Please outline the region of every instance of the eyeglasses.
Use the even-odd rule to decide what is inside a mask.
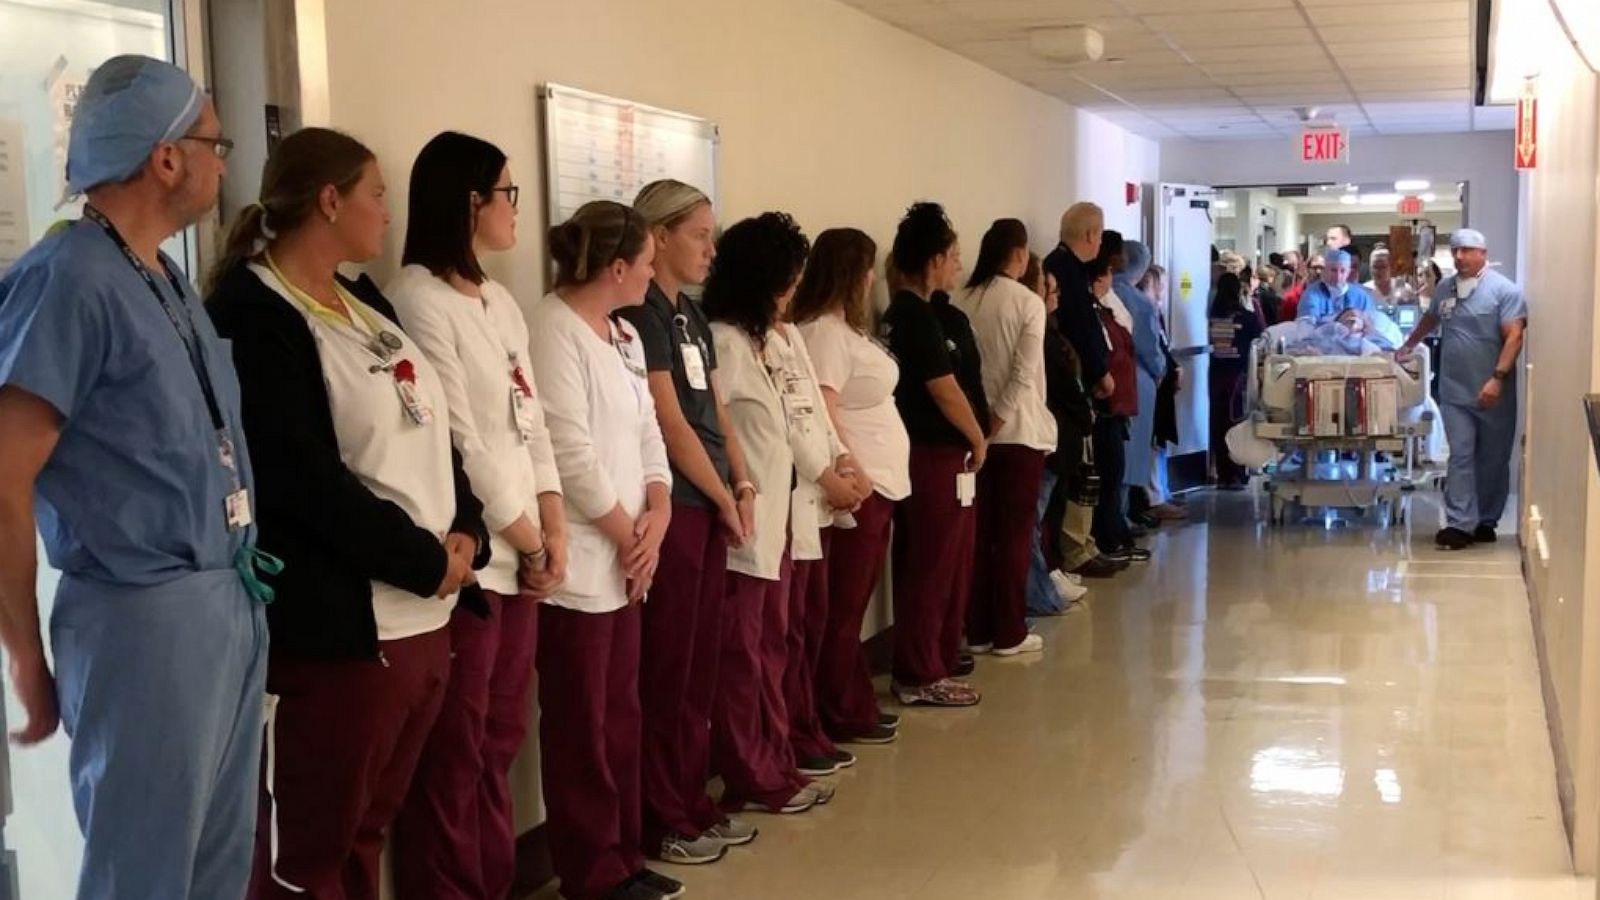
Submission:
[[[491,189],[490,193],[505,193],[509,203],[514,209],[518,207],[520,189],[516,184],[503,187],[496,187]]]
[[[231,139],[221,137],[184,136],[177,139],[206,143],[210,144],[217,158],[226,160],[236,145]]]

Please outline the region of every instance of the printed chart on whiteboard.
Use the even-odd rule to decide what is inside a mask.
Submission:
[[[549,83],[542,90],[547,188],[547,211],[553,224],[567,220],[582,204],[595,200],[610,200],[631,204],[640,188],[651,181],[671,177],[699,188],[716,201],[717,126],[709,120]]]

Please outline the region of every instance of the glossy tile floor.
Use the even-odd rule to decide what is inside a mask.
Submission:
[[[1527,602],[1512,544],[1446,557],[1431,546],[1436,514],[1421,497],[1411,525],[1391,531],[1376,526],[1267,528],[1253,495],[1195,496],[1196,522],[1154,537],[1155,562],[1093,591],[1088,612],[1041,623],[1047,652],[1030,660],[982,658],[974,679],[987,694],[981,707],[962,711],[907,711],[898,745],[857,748],[861,763],[840,776],[834,804],[797,817],[759,816],[761,839],[713,866],[670,869],[704,900],[899,900],[1127,898],[1131,900],[1468,900],[1591,900],[1596,888],[1571,877],[1536,669]]]

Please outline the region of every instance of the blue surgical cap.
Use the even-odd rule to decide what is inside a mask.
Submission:
[[[158,144],[176,139],[186,133],[197,121],[203,105],[203,93],[188,74],[169,63],[137,54],[112,57],[93,72],[81,94],[72,120],[66,168],[68,194],[79,194],[104,184],[122,182],[138,171]]]
[[[1136,240],[1126,240],[1123,247],[1124,267],[1124,273],[1127,279],[1135,282],[1142,278],[1148,269],[1151,261],[1151,254],[1149,248],[1141,242]]]
[[[1485,236],[1477,230],[1466,228],[1462,228],[1453,233],[1449,242],[1451,249],[1487,249]]]
[[[1342,249],[1330,247],[1324,250],[1322,257],[1324,261],[1327,265],[1348,265],[1352,262],[1352,258],[1349,253]]]

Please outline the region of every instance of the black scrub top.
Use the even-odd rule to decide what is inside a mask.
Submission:
[[[724,483],[731,477],[725,440],[720,428],[714,395],[710,388],[712,373],[717,367],[714,344],[707,319],[698,302],[680,292],[676,305],[669,300],[659,286],[651,282],[643,305],[621,309],[619,314],[634,326],[641,338],[647,371],[671,373],[678,402],[685,418],[700,439]],[[673,465],[672,498],[674,502],[704,508],[714,508],[714,503]],[[704,381],[692,381],[684,356],[685,346],[696,347],[703,362]]]
[[[900,376],[895,392],[896,404],[911,441],[915,444],[966,447],[969,443],[960,430],[946,419],[928,388],[927,382],[949,375],[957,375],[960,383],[958,362],[959,346],[949,337],[933,304],[910,291],[899,291],[892,299],[882,321],[882,337],[899,364]]]

